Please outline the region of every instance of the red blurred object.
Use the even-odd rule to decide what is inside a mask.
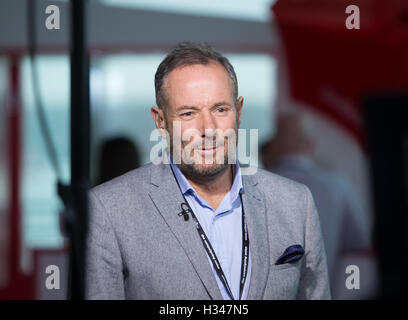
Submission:
[[[362,0],[350,2],[349,0],[278,0],[272,8],[281,35],[287,61],[290,96],[302,102],[309,107],[333,119],[354,136],[363,148],[365,147],[361,114],[361,98],[366,94],[386,92],[399,92],[408,90],[408,0]],[[347,29],[345,23],[348,16],[345,9],[352,4],[358,6],[360,13],[360,29]]]
[[[8,257],[7,263],[9,272],[6,286],[0,292],[0,299],[35,299],[35,283],[34,274],[26,275],[21,271],[21,253],[22,239],[21,221],[20,184],[21,180],[20,177],[22,172],[21,167],[21,142],[22,130],[21,128],[22,116],[20,96],[20,59],[15,56],[10,57],[9,75],[10,93],[9,105],[7,109],[8,121],[8,154],[9,182],[9,202],[8,206],[9,218],[9,238],[7,251]]]

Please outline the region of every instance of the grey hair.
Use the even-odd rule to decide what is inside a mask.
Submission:
[[[233,89],[233,96],[236,102],[238,95],[238,89],[237,78],[233,67],[227,58],[215,50],[207,43],[201,43],[183,42],[176,45],[160,64],[155,75],[155,85],[156,103],[159,108],[163,109],[167,107],[168,101],[163,85],[166,78],[170,72],[179,67],[197,64],[206,65],[212,62],[216,62],[223,66],[232,81]]]

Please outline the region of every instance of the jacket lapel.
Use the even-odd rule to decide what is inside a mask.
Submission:
[[[250,244],[250,250],[252,263],[251,280],[248,295],[248,299],[253,300],[258,300],[262,299],[266,284],[269,271],[269,248],[268,233],[264,197],[257,189],[257,183],[253,176],[242,176],[243,182],[243,189],[242,198],[245,215],[248,227],[248,233]]]
[[[185,222],[183,218],[177,215],[181,210],[181,205],[184,200],[176,180],[169,165],[163,164],[159,164],[151,166],[151,191],[149,194],[156,207],[177,239],[194,268],[197,274],[204,286],[208,294],[214,299],[220,300],[222,297],[207,257],[204,247],[191,218]]]

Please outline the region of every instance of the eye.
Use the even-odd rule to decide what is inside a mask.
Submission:
[[[220,107],[216,109],[216,112],[222,114],[227,112],[229,110],[225,107]]]
[[[194,112],[190,111],[186,112],[185,112],[179,115],[183,118],[191,118],[193,116]]]

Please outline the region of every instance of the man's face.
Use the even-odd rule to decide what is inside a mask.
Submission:
[[[236,102],[233,97],[232,82],[227,72],[220,64],[214,62],[207,65],[194,65],[177,68],[169,73],[163,84],[167,95],[168,105],[165,111],[166,128],[170,135],[170,151],[173,156],[173,160],[182,160],[176,162],[182,171],[190,176],[203,178],[216,176],[228,169],[228,160],[235,159],[235,154],[237,135],[243,99],[241,96]]]

